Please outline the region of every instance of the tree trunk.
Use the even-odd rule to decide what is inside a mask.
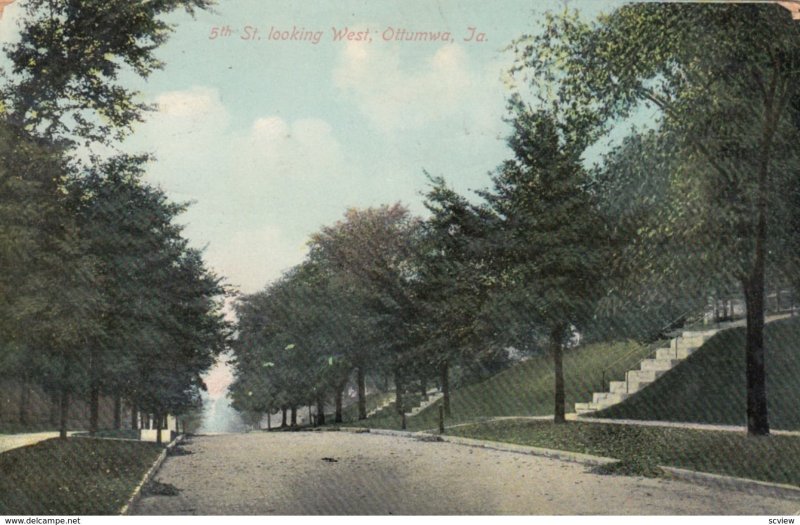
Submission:
[[[121,421],[122,403],[120,395],[114,395],[114,430],[121,430]]]
[[[90,404],[89,431],[90,436],[94,436],[98,430],[99,424],[99,404],[100,390],[99,385],[95,380],[90,387]]]
[[[67,439],[68,412],[69,410],[69,393],[66,387],[62,387],[60,394],[60,403],[59,401],[60,408],[59,437],[62,441]]]
[[[758,215],[755,236],[754,258],[752,270],[743,283],[745,297],[747,325],[746,332],[746,350],[747,420],[748,434],[754,436],[769,435],[769,429],[767,405],[765,359],[763,333],[764,325],[766,252],[767,230],[767,197],[769,168],[774,127],[767,127],[762,149],[758,177],[757,211]],[[768,115],[771,109],[771,99],[767,105]]]
[[[427,381],[425,377],[420,378],[420,393],[422,397],[423,400],[427,399]]]
[[[358,410],[358,419],[363,420],[367,418],[366,399],[366,383],[364,366],[362,365],[357,368]]]
[[[440,364],[440,379],[443,398],[444,415],[449,418],[451,415],[450,399],[449,376],[449,362],[446,360]]]
[[[28,408],[30,396],[30,388],[27,376],[23,376],[21,380],[19,410],[19,421],[20,425],[27,425],[28,421]]]
[[[334,423],[342,423],[343,421],[342,406],[343,402],[343,395],[346,385],[346,381],[345,381],[337,385],[335,395],[335,416]]]
[[[763,284],[759,286],[757,273],[743,285],[747,310],[746,347],[747,428],[749,435],[766,435],[770,434],[768,419],[766,384],[765,355],[763,341],[764,319],[764,293]]]
[[[291,426],[293,427],[297,426],[297,406],[292,406],[291,409]]]
[[[52,392],[50,395],[50,408],[49,421],[50,425],[54,428],[58,425],[59,419],[59,405],[60,397],[57,392]]]
[[[281,408],[282,413],[282,417],[281,428],[285,428],[287,425],[287,410],[286,406]]]
[[[320,395],[316,400],[317,421],[318,425],[322,426],[325,425],[324,401]]]
[[[135,403],[131,402],[131,430],[139,430],[139,414],[138,409]]]
[[[267,414],[268,430],[271,430],[271,410],[268,410]]]
[[[554,423],[565,423],[565,387],[563,367],[563,343],[564,333],[567,328],[563,325],[558,325],[551,331],[551,349],[554,365],[555,384],[554,391]]]
[[[403,390],[404,386],[402,380],[400,372],[396,370],[394,374],[395,390],[396,394],[395,399],[395,406],[398,414],[402,414],[404,412],[403,399]]]
[[[156,441],[157,445],[162,443],[162,417],[160,413],[156,413],[154,416],[154,421],[156,428],[157,439]]]

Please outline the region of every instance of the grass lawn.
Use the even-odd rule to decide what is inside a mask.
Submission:
[[[653,384],[624,402],[597,413],[597,417],[624,419],[640,419],[746,425],[745,328],[736,328],[719,332],[696,352]],[[767,324],[765,330],[768,407],[770,422],[773,428],[792,430],[800,429],[800,318],[792,318]]]
[[[63,441],[52,439],[30,446],[16,449],[0,454],[0,515],[83,515],[116,514],[125,503],[136,486],[162,450],[162,446],[150,443],[87,439],[70,439]]]
[[[548,356],[538,356],[516,365],[482,382],[455,390],[451,394],[451,407],[452,417],[447,420],[447,424],[479,420],[497,416],[520,416],[547,415],[553,413],[553,362]],[[564,364],[567,411],[571,412],[575,402],[584,402],[591,399],[592,392],[600,390],[603,377],[603,370],[607,369],[605,381],[624,376],[624,372],[654,352],[655,346],[644,346],[632,341],[625,342],[590,344],[569,350],[565,353]],[[438,401],[416,416],[407,419],[408,430],[434,429],[438,427]],[[388,408],[378,416],[355,424],[375,428],[400,428],[400,417]]]
[[[656,465],[671,466],[699,471],[795,485],[800,487],[800,436],[777,436],[754,438],[748,437],[743,433],[591,423],[575,422],[559,425],[541,421],[498,421],[448,429],[447,433],[452,435],[592,454],[619,459],[623,464],[634,465],[628,473],[645,474],[652,472]]]

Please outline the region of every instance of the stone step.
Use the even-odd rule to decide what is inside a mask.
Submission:
[[[641,361],[639,370],[628,371],[624,381],[609,381],[609,392],[593,392],[592,403],[575,403],[575,410],[577,414],[586,414],[612,406],[620,402],[646,387],[660,377],[694,352],[720,330],[714,329],[713,330],[691,331],[684,331],[681,336],[671,339],[668,347],[657,349],[655,358],[647,359]]]
[[[698,337],[702,337],[706,339],[706,340],[714,335],[718,333],[719,329],[707,329],[709,330],[691,331],[686,331],[682,332],[682,337],[687,338]]]
[[[374,409],[370,411],[367,414],[367,418],[372,417],[381,412],[394,403],[394,399],[391,399],[386,401]]]
[[[627,372],[626,379],[629,384],[635,382],[639,383],[646,382],[652,382],[665,373],[666,373],[666,370],[634,370]]]
[[[618,393],[604,392],[602,393],[594,393],[592,402],[596,404],[616,404],[622,401],[631,395],[627,393]]]
[[[578,415],[590,413],[597,411],[597,405],[593,403],[575,403],[575,410]]]
[[[657,349],[656,354],[656,359],[677,359],[676,354],[675,348],[667,348],[661,348]]]
[[[627,385],[625,381],[609,381],[609,393],[628,393]]]
[[[640,368],[642,371],[651,370],[659,370],[668,371],[676,365],[682,360],[678,359],[670,359],[672,358],[662,359],[657,358],[655,359],[646,359],[641,362]]]
[[[703,345],[707,338],[703,336],[695,336],[691,337],[679,337],[675,338],[670,341],[670,347],[674,349],[697,348]]]
[[[444,393],[435,393],[433,394],[429,393],[429,397],[424,401],[419,406],[412,409],[408,415],[410,417],[416,416],[419,413],[426,408],[444,397]]]
[[[627,381],[610,381],[610,393],[633,394],[641,390],[653,382],[651,381],[636,381],[631,380]]]

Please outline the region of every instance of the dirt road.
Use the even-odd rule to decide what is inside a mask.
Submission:
[[[192,454],[168,457],[155,480],[178,487],[178,496],[145,496],[134,509],[136,514],[228,514],[232,515],[367,514],[429,515],[434,514],[694,514],[733,514],[786,515],[800,512],[800,502],[669,480],[597,475],[589,472],[586,466],[546,458],[467,447],[449,443],[417,441],[401,437],[336,432],[256,433],[195,437],[182,448]]]

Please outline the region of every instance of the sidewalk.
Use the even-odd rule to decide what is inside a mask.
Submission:
[[[746,426],[680,422],[649,420],[615,419],[588,417],[581,417],[574,413],[569,413],[565,415],[567,421],[576,421],[586,423],[627,425],[653,427],[682,428],[686,429],[716,431],[737,432],[746,433]],[[553,415],[544,416],[501,416],[450,425],[446,425],[444,429],[449,429],[501,421],[517,420],[542,421],[553,421]],[[771,429],[771,435],[800,436],[800,431],[779,430]],[[420,432],[436,433],[439,429],[432,428],[423,430]]]
[[[0,434],[0,453],[17,448],[35,444],[46,439],[56,438],[59,436],[59,432],[42,432],[38,433],[14,434]]]

